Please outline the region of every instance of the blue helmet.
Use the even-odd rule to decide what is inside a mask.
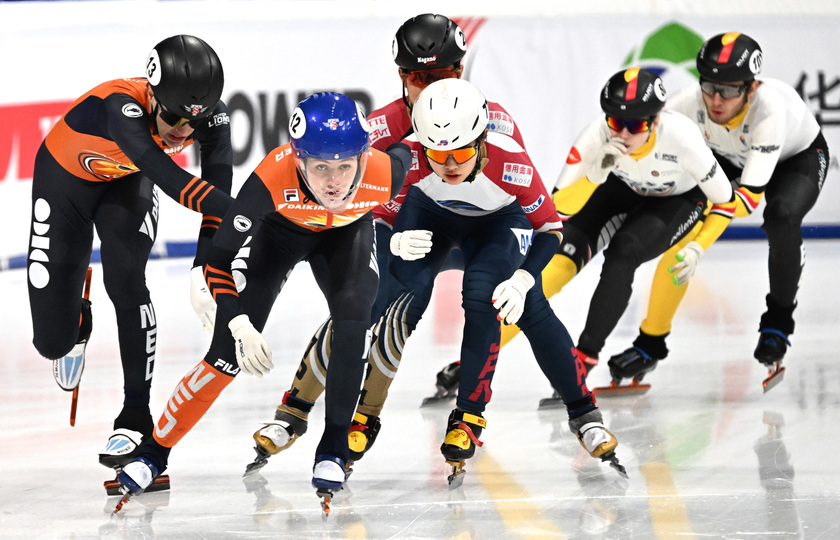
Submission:
[[[310,157],[326,160],[339,160],[363,154],[369,150],[369,125],[361,109],[355,101],[340,93],[326,92],[311,95],[299,103],[291,116],[289,126],[291,145],[297,157],[301,159]]]

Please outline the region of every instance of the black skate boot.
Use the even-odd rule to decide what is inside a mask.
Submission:
[[[440,449],[447,463],[452,466],[452,473],[448,478],[450,488],[455,488],[463,483],[464,465],[465,460],[473,457],[477,446],[484,446],[479,438],[486,425],[486,420],[478,413],[470,413],[456,408],[450,414],[447,424],[447,432],[443,443]]]
[[[754,357],[760,362],[772,368],[777,363],[782,361],[790,344],[787,334],[773,328],[765,328],[761,330],[759,341],[754,353]]]
[[[460,361],[455,361],[444,367],[436,376],[436,393],[432,396],[422,399],[421,407],[436,403],[442,400],[448,399],[457,396],[457,391],[460,380]]]
[[[284,404],[275,411],[275,421],[267,422],[252,435],[256,443],[254,447],[257,456],[253,462],[247,465],[243,477],[254,474],[267,464],[269,458],[288,448],[307,431],[308,423],[307,418],[309,414]],[[284,402],[288,399],[284,398]]]
[[[792,314],[796,306],[795,302],[792,306],[785,307],[779,304],[768,294],[766,298],[768,310],[762,315],[759,328],[760,336],[758,344],[754,352],[754,357],[768,368],[770,374],[763,382],[763,388],[765,393],[777,385],[783,379],[785,368],[781,364],[790,345],[789,336],[793,333],[794,325]]]
[[[668,334],[657,336],[650,335],[640,331],[639,335],[634,342],[632,347],[619,354],[612,356],[608,362],[612,380],[609,386],[594,389],[596,394],[600,397],[618,395],[636,395],[646,393],[650,388],[650,384],[640,384],[645,375],[655,369],[659,361],[667,357],[668,351],[665,341]],[[622,379],[632,379],[630,383],[622,386]]]

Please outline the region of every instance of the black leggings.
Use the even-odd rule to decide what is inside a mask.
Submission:
[[[36,157],[32,190],[33,211],[28,262],[29,292],[33,329],[33,343],[40,354],[53,360],[68,353],[78,339],[82,291],[86,270],[90,263],[94,226],[101,240],[101,261],[105,289],[115,308],[124,378],[125,407],[147,407],[155,358],[156,320],[145,278],[145,269],[157,230],[158,200],[154,184],[139,172],[108,182],[90,182],[77,178],[62,168],[42,145]]]
[[[763,227],[768,239],[769,249],[768,266],[770,289],[769,297],[779,306],[788,307],[794,306],[804,263],[801,226],[805,216],[815,204],[823,186],[830,159],[828,147],[821,132],[808,149],[778,163],[767,185],[764,196],[766,202]],[[724,158],[716,156],[730,179],[739,179],[743,171]]]
[[[565,223],[563,240],[558,253],[573,259],[579,271],[597,253],[602,228],[615,217],[626,213],[625,218],[604,252],[604,260],[601,277],[591,300],[585,327],[578,342],[578,348],[587,355],[597,357],[630,301],[635,271],[642,264],[659,256],[684,236],[701,217],[706,199],[705,194],[697,187],[681,195],[664,197],[642,196],[636,193],[614,175],[610,175],[605,184],[596,190],[585,206]]]

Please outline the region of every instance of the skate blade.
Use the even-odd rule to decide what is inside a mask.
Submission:
[[[610,458],[607,459],[609,462],[610,467],[614,469],[624,478],[629,480],[629,477],[624,466],[620,464],[617,457],[613,454]]]
[[[452,469],[452,474],[448,475],[447,479],[450,490],[455,489],[462,486],[466,471],[464,467],[464,461],[451,461],[447,460],[447,464],[451,465]]]
[[[593,394],[597,397],[610,397],[631,396],[642,395],[651,389],[651,384],[643,384],[638,381],[638,379],[634,379],[627,385],[622,385],[614,379],[608,387],[598,387],[593,390]]]
[[[456,392],[437,391],[439,392],[434,395],[429,397],[424,398],[421,403],[420,408],[436,404],[445,401],[456,398],[457,394]]]
[[[165,474],[158,477],[145,489],[143,493],[149,493],[166,490],[170,489],[170,479],[168,475]],[[121,484],[115,479],[113,480],[105,481],[103,484],[108,496],[119,496],[124,495],[120,488],[121,488]]]
[[[769,376],[764,380],[762,384],[763,388],[763,392],[766,393],[779,384],[784,378],[784,374],[786,369],[777,363],[775,371],[771,369],[769,372]]]
[[[323,518],[326,521],[330,514],[331,509],[330,505],[334,492],[329,490],[316,490],[316,495],[321,498],[321,507],[324,513]]]
[[[132,496],[131,494],[125,494],[120,500],[114,509],[111,515],[112,517],[114,516],[119,512]]]
[[[251,463],[247,465],[243,474],[243,479],[257,473],[259,471],[268,463],[268,459],[258,457]]]
[[[344,482],[346,483],[347,482],[354,471],[352,467],[354,463],[353,461],[348,461],[345,467],[345,477]]]
[[[78,402],[79,393],[79,389],[78,385],[72,390],[71,406],[69,422],[71,427],[75,426],[76,415]]]
[[[539,401],[538,408],[540,410],[546,410],[558,408],[565,406],[565,405],[561,398],[557,397],[551,397],[549,398],[544,398]]]

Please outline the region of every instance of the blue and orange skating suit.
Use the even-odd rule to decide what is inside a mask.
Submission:
[[[217,217],[218,222],[230,204],[229,196],[232,171],[229,119],[224,104],[220,103],[209,117],[196,127],[191,137],[178,147],[168,147],[155,130],[153,120],[149,115],[148,81],[144,78],[126,78],[105,82],[78,98],[48,134],[44,142],[48,151],[65,170],[83,180],[94,182],[110,182],[139,171],[151,178],[164,192],[182,205],[192,210]],[[171,158],[196,142],[201,143],[202,177],[197,177],[178,166]]]

